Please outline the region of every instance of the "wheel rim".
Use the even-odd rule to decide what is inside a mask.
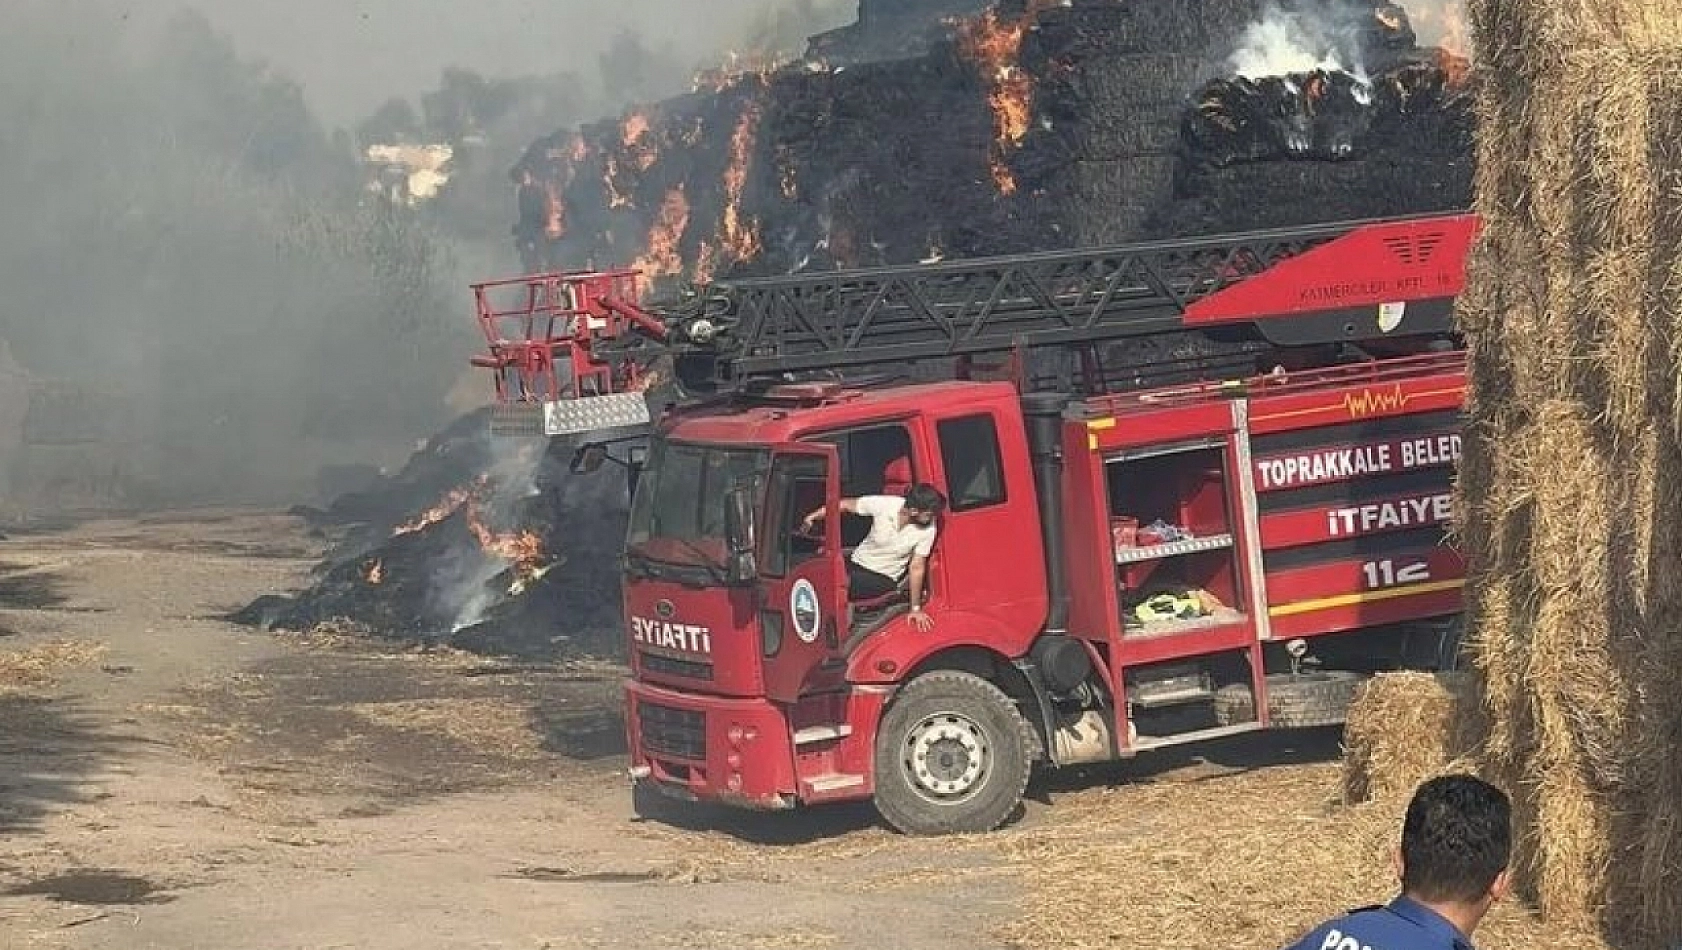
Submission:
[[[975,795],[984,785],[990,770],[992,756],[986,733],[975,721],[964,715],[947,712],[925,717],[909,730],[902,748],[901,767],[913,790],[925,800],[941,804],[951,804],[961,802]]]

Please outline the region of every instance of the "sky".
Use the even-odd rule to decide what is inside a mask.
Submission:
[[[594,75],[599,50],[621,29],[638,30],[652,49],[667,46],[686,60],[709,61],[745,35],[755,15],[769,8],[794,6],[789,0],[200,0],[196,4],[246,55],[265,59],[301,83],[312,108],[331,125],[348,125],[394,96],[411,98],[435,86],[441,69],[459,65],[492,78],[551,73],[575,64],[579,70]],[[170,0],[129,0],[119,14],[144,24],[159,21],[184,4]],[[840,26],[851,17],[832,12],[851,5],[820,2]]]

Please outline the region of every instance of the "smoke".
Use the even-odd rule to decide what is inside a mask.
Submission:
[[[76,426],[75,438],[40,430],[37,391],[23,443],[0,430],[0,473],[14,495],[52,504],[54,487],[95,472],[106,495],[83,500],[111,507],[311,501],[320,468],[345,461],[395,464],[461,407],[448,401],[478,347],[466,282],[506,274],[518,267],[508,230],[514,211],[507,170],[532,138],[609,111],[627,96],[658,97],[685,90],[697,64],[717,63],[733,39],[757,35],[786,41],[844,4],[769,0],[632,0],[610,5],[587,0],[491,0],[469,5],[447,0],[292,0],[218,0],[202,14],[108,0],[10,0],[0,7],[0,201],[10,226],[0,237],[0,337],[31,380],[61,383],[124,413]],[[449,185],[432,201],[414,208],[370,194],[366,146],[383,141],[450,144]]]
[[[1464,0],[1412,0],[1406,6],[1421,47],[1438,47],[1451,54],[1465,58],[1471,57],[1471,48]]]
[[[1290,11],[1272,3],[1263,8],[1261,19],[1246,29],[1229,61],[1237,76],[1253,79],[1319,70],[1348,72],[1359,77],[1366,75],[1363,57],[1363,36],[1372,21],[1372,8],[1330,0],[1298,3]]]

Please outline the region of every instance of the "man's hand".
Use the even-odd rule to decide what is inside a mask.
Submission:
[[[800,527],[803,533],[810,533],[819,519],[823,517],[823,511],[820,509],[810,513],[802,520]]]
[[[933,629],[934,623],[931,617],[927,614],[920,607],[911,609],[909,615],[910,622],[920,632],[926,633]]]

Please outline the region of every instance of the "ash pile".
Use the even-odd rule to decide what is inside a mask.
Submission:
[[[401,471],[365,490],[340,497],[325,510],[295,509],[337,539],[315,570],[309,587],[294,596],[264,595],[229,617],[241,625],[302,632],[327,623],[346,623],[393,641],[538,660],[621,654],[618,562],[614,554],[623,542],[627,509],[626,483],[609,472],[576,475],[570,471],[570,447],[532,441],[506,442],[490,437],[488,411],[465,415],[415,453]]]

